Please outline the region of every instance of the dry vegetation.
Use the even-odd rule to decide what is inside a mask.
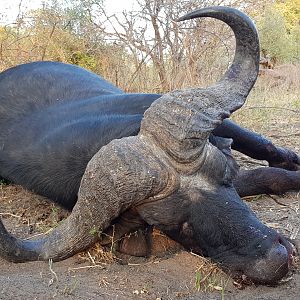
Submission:
[[[126,11],[109,15],[102,0],[67,0],[61,1],[47,0],[39,10],[25,11],[27,0],[22,0],[18,8],[18,17],[14,23],[8,24],[1,20],[1,15],[5,16],[5,10],[0,12],[0,71],[21,63],[40,60],[49,60],[60,61],[79,65],[101,75],[125,90],[132,92],[163,92],[177,88],[199,85],[207,85],[221,76],[232,59],[234,46],[234,39],[231,31],[221,22],[209,18],[195,21],[178,23],[174,21],[185,13],[197,8],[212,5],[227,5],[240,8],[254,18],[261,34],[262,54],[276,66],[283,63],[298,63],[300,58],[299,45],[299,12],[296,7],[299,0],[287,0],[287,9],[277,5],[283,1],[276,1],[271,5],[269,0],[198,0],[194,1],[148,0],[136,0],[140,8],[133,12]],[[276,20],[270,21],[270,14],[277,16]]]
[[[300,64],[294,65],[283,65],[276,68],[270,72],[260,75],[257,82],[249,96],[247,101],[243,108],[236,113],[233,117],[234,120],[248,128],[266,135],[282,146],[291,147],[299,152],[299,134],[300,121],[299,117],[300,109]]]

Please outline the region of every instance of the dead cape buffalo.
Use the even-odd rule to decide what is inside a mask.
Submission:
[[[257,77],[259,62],[259,42],[255,27],[247,16],[235,9],[224,7],[214,7],[197,10],[179,19],[186,20],[201,17],[211,17],[222,20],[233,29],[236,39],[236,50],[233,63],[220,81],[209,87],[173,91],[164,95],[150,94],[127,94],[98,76],[78,67],[54,62],[40,62],[22,65],[0,73],[0,176],[48,197],[68,209],[73,208],[71,215],[59,226],[40,238],[33,240],[21,240],[11,236],[0,221],[0,253],[2,257],[15,262],[52,259],[56,261],[67,258],[99,241],[105,242],[102,232],[109,232],[111,224],[115,224],[119,235],[124,235],[140,227],[155,226],[187,248],[210,257],[237,276],[244,275],[259,283],[275,283],[287,273],[293,260],[294,250],[288,239],[261,223],[239,196],[265,192],[277,193],[290,189],[299,189],[299,157],[291,151],[277,147],[259,135],[250,132],[225,119],[234,111],[242,106]],[[234,148],[254,157],[268,160],[273,167],[238,173],[238,168],[230,153],[231,140],[226,138],[232,138]],[[247,185],[242,184],[246,177]]]

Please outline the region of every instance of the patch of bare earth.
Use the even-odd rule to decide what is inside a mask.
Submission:
[[[163,256],[146,259],[124,261],[118,258],[108,249],[103,249],[97,245],[85,253],[80,254],[62,262],[55,263],[45,262],[34,262],[18,264],[10,263],[0,259],[1,268],[0,277],[0,299],[126,299],[270,299],[297,299],[300,291],[300,271],[296,269],[276,287],[258,286],[252,285],[248,286],[240,284],[222,272],[215,266],[204,259],[187,252],[178,250],[174,254],[174,245],[156,231],[153,240],[161,247],[157,251],[161,253],[165,244],[166,248]],[[1,186],[0,193],[0,212],[5,224],[10,231],[22,237],[32,237],[57,225],[67,214],[41,197],[31,193],[18,186]],[[299,238],[300,219],[299,215],[300,201],[300,193],[291,193],[282,197],[276,196],[263,196],[247,199],[248,204],[255,210],[259,217],[270,226],[293,238]]]

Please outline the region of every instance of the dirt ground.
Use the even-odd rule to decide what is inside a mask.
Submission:
[[[87,252],[58,263],[44,262],[36,262],[17,264],[10,263],[0,259],[0,299],[6,300],[13,299],[129,299],[147,299],[151,300],[168,299],[285,299],[299,299],[300,289],[300,265],[298,260],[292,273],[275,287],[257,285],[242,285],[234,280],[204,259],[175,247],[161,252],[159,256],[145,259],[126,261],[114,258],[110,249],[104,250],[98,246]],[[66,213],[41,197],[29,192],[18,186],[10,185],[0,185],[0,214],[7,228],[15,234],[22,237],[31,237],[40,232],[44,232],[55,226],[62,220]],[[284,196],[262,196],[254,197],[245,200],[265,223],[292,238],[300,240],[300,193],[288,193]],[[287,144],[299,153],[299,136],[290,136],[287,141],[278,139],[278,143],[283,145]],[[256,162],[242,156],[238,159],[244,167],[255,166]],[[166,242],[166,238],[156,232],[155,241],[162,247],[170,242]],[[300,124],[296,122],[294,128],[299,133]],[[275,124],[273,129],[269,127],[270,133],[275,133]]]
[[[162,299],[298,299],[300,291],[300,270],[296,269],[276,287],[250,285],[244,287],[206,261],[202,258],[182,250],[172,253],[167,250],[162,257],[152,257],[148,259],[126,263],[117,259],[111,260],[111,253],[109,249],[105,251],[99,248],[94,248],[87,252],[58,263],[34,262],[18,264],[10,263],[0,259],[1,268],[0,279],[0,299],[147,299],[151,300]],[[65,214],[60,209],[18,186],[1,186],[0,195],[0,211],[6,225],[11,231],[20,236],[30,236],[40,231],[47,231],[49,226],[54,226]],[[299,217],[300,199],[299,193],[291,193],[282,197],[257,197],[248,203],[268,225],[283,232],[288,236],[299,239],[300,215]],[[165,245],[164,237],[158,236],[154,239],[161,238],[160,243]]]

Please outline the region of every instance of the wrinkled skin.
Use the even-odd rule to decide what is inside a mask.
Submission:
[[[193,179],[199,184],[191,186],[189,178],[182,178],[182,182],[176,194],[159,202],[141,205],[137,208],[142,218],[150,224],[154,225],[176,241],[195,252],[210,257],[232,272],[236,276],[245,274],[253,280],[265,283],[273,283],[281,278],[288,270],[293,260],[294,250],[289,241],[275,231],[262,224],[248,207],[239,197],[231,183],[237,171],[235,162],[224,157],[218,150],[213,149],[215,156],[210,155],[206,166],[211,177],[203,177],[203,167],[200,176]],[[230,171],[224,169],[224,174],[219,168],[215,173],[211,169],[217,157],[225,162],[223,167],[227,168],[226,163],[230,164]],[[247,265],[247,272],[243,269]],[[190,186],[187,189],[186,184]]]
[[[10,235],[0,221],[0,255],[12,261],[19,262],[34,260],[61,260],[71,256],[100,240],[104,244],[109,242],[102,232],[110,233],[110,225],[114,223],[118,236],[154,225],[187,248],[210,257],[235,274],[247,276],[256,282],[275,283],[287,273],[292,262],[293,249],[287,239],[261,223],[238,195],[255,193],[261,185],[255,184],[253,190],[246,190],[239,179],[237,166],[230,154],[230,142],[221,136],[233,138],[233,147],[249,155],[267,159],[271,165],[290,169],[281,175],[281,179],[291,182],[289,189],[299,190],[298,172],[299,157],[291,151],[275,147],[263,138],[251,132],[244,134],[245,130],[224,119],[242,106],[257,77],[259,58],[258,36],[252,23],[244,14],[229,8],[209,8],[192,13],[181,20],[204,16],[219,18],[231,25],[237,39],[237,48],[234,62],[221,81],[209,88],[174,91],[164,95],[146,94],[127,94],[95,75],[74,66],[48,62],[28,64],[0,73],[0,126],[0,175],[50,198],[65,207],[74,210],[64,223],[38,240],[19,240]],[[147,252],[139,248],[132,254],[141,255]],[[269,189],[271,184],[266,183],[264,188]]]
[[[193,205],[185,208],[185,211],[192,212],[188,215],[183,215],[176,226],[168,224],[162,224],[161,219],[164,218],[164,223],[167,220],[162,215],[160,220],[149,217],[149,222],[154,224],[160,223],[157,227],[169,236],[187,248],[198,254],[210,257],[219,263],[234,275],[238,277],[245,274],[253,280],[262,283],[273,283],[282,278],[287,272],[293,261],[294,250],[289,242],[283,237],[273,230],[261,224],[247,206],[240,202],[233,202],[232,199],[237,198],[235,190],[231,188],[224,189],[220,188],[216,194],[204,194],[198,190],[190,190],[188,195],[178,195],[182,207],[183,198],[194,198],[195,203],[202,201],[203,205]],[[153,212],[161,211],[163,206],[153,207],[145,206],[144,210],[140,210],[142,215],[153,215]],[[232,197],[227,200],[228,205],[222,208],[219,215],[215,213],[220,210],[220,203],[215,203],[217,198],[226,200],[221,196],[225,194]],[[238,217],[247,219],[247,221],[237,221],[237,224],[232,224],[230,218],[236,219]],[[204,215],[211,216],[212,213],[216,218],[203,218],[199,219],[199,215]],[[235,231],[231,230],[234,226]]]

